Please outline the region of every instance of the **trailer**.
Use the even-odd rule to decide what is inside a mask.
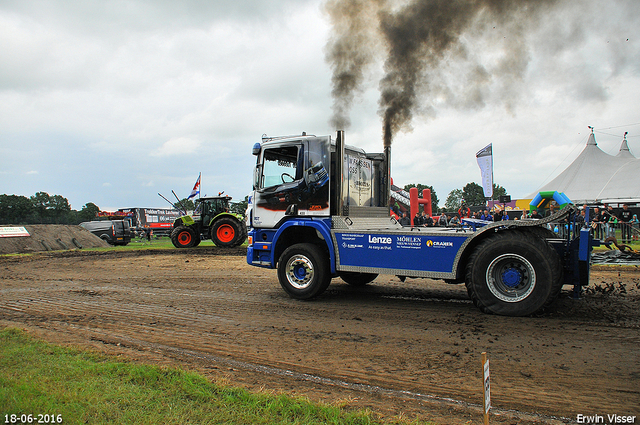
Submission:
[[[137,231],[145,230],[146,231],[151,230],[157,236],[167,236],[171,234],[175,220],[181,216],[181,212],[176,209],[148,208],[135,207],[133,208],[127,208],[119,209],[116,213],[129,222],[131,227]]]
[[[275,269],[281,286],[294,299],[310,299],[324,292],[333,278],[339,277],[350,285],[364,286],[381,274],[397,275],[403,282],[406,277],[440,279],[449,284],[464,284],[473,303],[483,312],[511,316],[524,316],[540,312],[556,299],[564,285],[572,285],[575,297],[589,282],[589,267],[591,251],[596,244],[588,227],[573,226],[563,239],[546,227],[552,222],[576,223],[578,209],[570,203],[552,216],[542,220],[520,220],[491,223],[469,220],[457,227],[402,227],[390,214],[390,147],[382,153],[367,153],[362,149],[345,145],[344,132],[338,131],[335,143],[330,136],[305,135],[273,138],[265,137],[252,148],[257,159],[254,176],[247,260],[249,265]],[[327,177],[308,179],[310,171]]]

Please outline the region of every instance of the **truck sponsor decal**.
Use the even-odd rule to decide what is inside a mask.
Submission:
[[[335,236],[341,265],[350,266],[371,267],[372,264],[382,269],[386,268],[440,272],[451,272],[451,265],[454,261],[457,251],[466,239],[461,237],[443,237],[408,235],[353,233],[349,232],[343,233],[336,232]]]
[[[432,247],[435,248],[453,248],[454,246],[453,242],[447,241],[437,241],[427,240],[426,242],[426,246],[430,248]]]

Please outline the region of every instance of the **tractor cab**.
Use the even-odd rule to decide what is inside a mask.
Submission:
[[[199,215],[201,218],[201,222],[208,224],[213,218],[222,213],[229,212],[229,203],[232,198],[229,196],[217,196],[213,197],[206,197],[200,198],[195,201],[195,206],[194,215]]]

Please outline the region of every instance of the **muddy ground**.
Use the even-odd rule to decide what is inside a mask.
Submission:
[[[77,345],[140,361],[173,365],[198,370],[216,380],[257,390],[285,392],[351,408],[367,408],[386,418],[428,419],[443,424],[480,424],[482,399],[481,353],[486,350],[491,364],[492,424],[574,423],[579,415],[640,415],[640,272],[637,268],[601,267],[593,269],[591,290],[580,300],[569,299],[567,290],[548,312],[538,317],[512,318],[481,314],[468,299],[464,287],[426,279],[409,279],[403,284],[395,277],[380,277],[366,288],[354,288],[335,278],[328,291],[314,301],[303,302],[289,299],[280,288],[274,271],[250,267],[245,263],[244,250],[207,248],[190,250],[85,252],[75,251],[36,254],[26,257],[0,257],[0,326],[21,327],[52,342]]]

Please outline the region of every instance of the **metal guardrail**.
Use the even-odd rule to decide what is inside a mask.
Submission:
[[[640,240],[640,227],[638,224],[628,223],[609,223],[593,222],[588,225],[593,231],[593,235],[595,239],[604,240],[609,237],[615,237],[619,242],[626,243],[632,242]],[[569,231],[573,231],[573,224],[571,223],[554,221],[546,224],[546,227],[556,233],[561,237],[565,237]]]

